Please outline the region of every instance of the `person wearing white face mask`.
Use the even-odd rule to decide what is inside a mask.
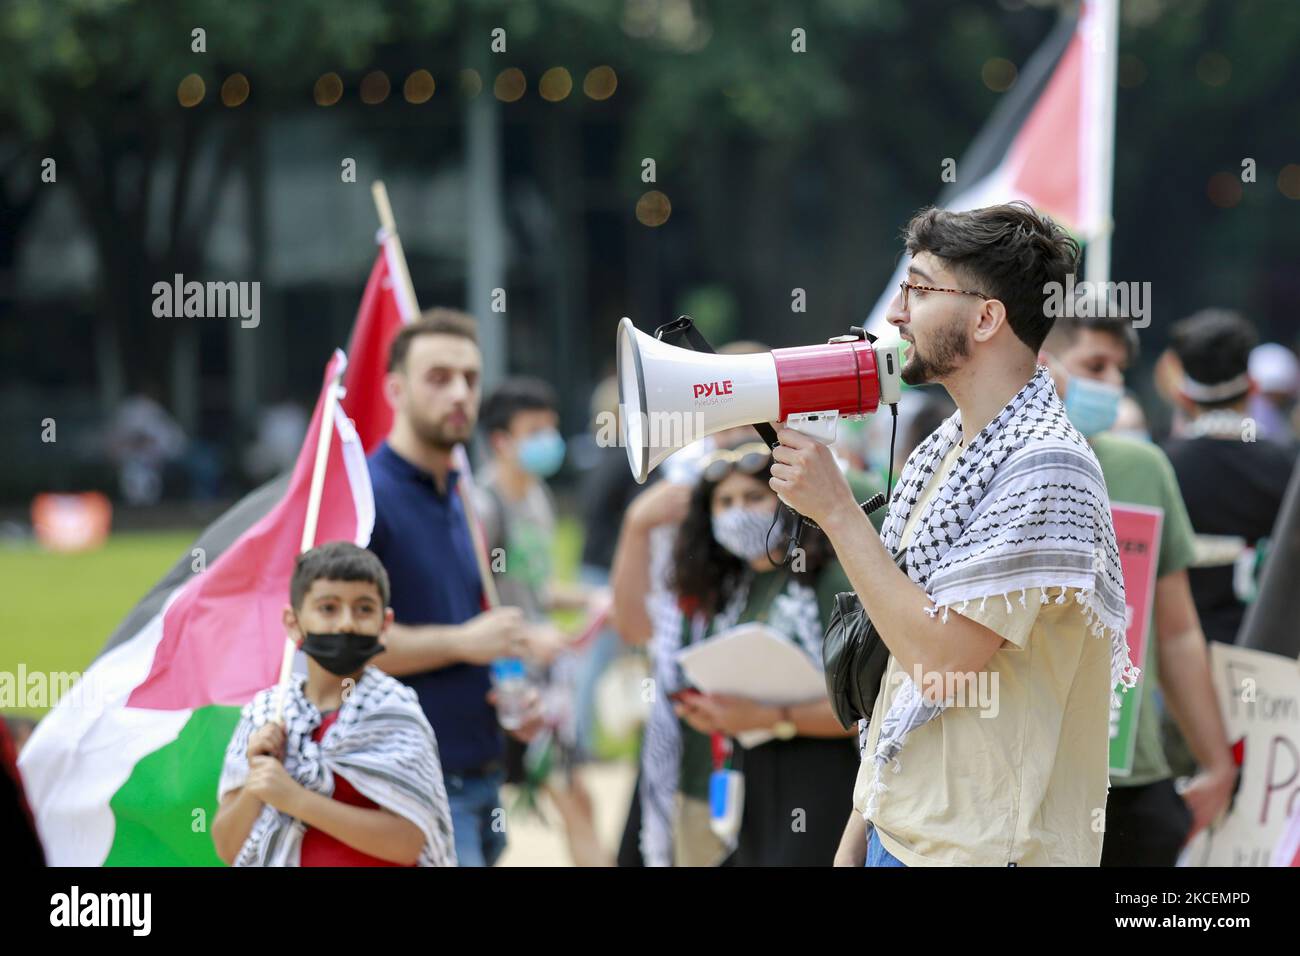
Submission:
[[[1106,807],[1106,828],[1101,862],[1103,866],[1173,866],[1184,843],[1213,820],[1228,804],[1237,776],[1211,680],[1204,637],[1187,578],[1194,556],[1194,535],[1172,465],[1158,446],[1111,433],[1120,412],[1125,371],[1136,356],[1137,343],[1130,319],[1122,317],[1086,318],[1059,316],[1038,357],[1051,369],[1071,422],[1087,437],[1100,465],[1112,505],[1117,510],[1133,506],[1160,514],[1159,537],[1148,544],[1156,550],[1154,599],[1147,601],[1146,637],[1139,692],[1124,706],[1137,714],[1114,718],[1117,730],[1122,721],[1135,722],[1132,751],[1113,742],[1111,750],[1111,784]],[[1164,706],[1190,744],[1202,768],[1180,794],[1174,787],[1174,773],[1162,748],[1159,689]],[[1141,594],[1140,583],[1125,581],[1129,595]]]
[[[574,704],[578,660],[568,646],[571,638],[549,622],[548,612],[561,609],[590,610],[597,596],[590,589],[554,582],[552,558],[556,526],[555,507],[545,480],[557,473],[564,461],[565,443],[558,430],[557,400],[553,389],[542,380],[520,377],[504,381],[484,402],[481,423],[493,455],[479,477],[477,504],[501,602],[523,610],[530,671],[540,686],[550,739],[555,743],[555,772],[546,776],[544,760],[528,758],[522,741],[506,741],[506,782],[546,794],[564,820],[571,859],[576,866],[611,866],[612,856],[601,846],[595,830],[592,798],[579,772],[587,756],[578,745]],[[540,747],[528,751],[532,756],[545,752]]]
[[[744,802],[732,865],[828,865],[833,857],[858,763],[856,744],[838,723],[825,697],[785,708],[753,699],[691,692],[674,661],[674,651],[744,623],[762,622],[805,653],[814,665],[821,667],[821,642],[837,592],[852,589],[822,532],[808,528],[800,539],[804,552],[783,568],[788,526],[783,518],[773,526],[779,499],[768,486],[772,458],[765,443],[752,442],[713,453],[702,461],[675,544],[669,582],[682,613],[674,649],[660,649],[656,669],[657,697],[647,730],[643,787],[652,795],[665,793],[675,806],[672,837],[676,865],[711,865],[722,861],[729,848],[710,833],[707,791],[711,771],[725,764],[744,774]],[[657,500],[675,489],[647,491],[630,509],[620,549],[646,548],[644,530],[664,509]],[[776,738],[748,750],[732,744],[728,758],[725,741],[739,732],[769,729]],[[624,563],[638,563],[625,553]]]

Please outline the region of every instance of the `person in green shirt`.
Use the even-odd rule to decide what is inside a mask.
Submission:
[[[1113,751],[1111,783],[1106,810],[1102,866],[1173,866],[1183,845],[1227,808],[1237,776],[1211,679],[1205,643],[1185,573],[1193,558],[1194,535],[1170,461],[1156,445],[1106,433],[1117,416],[1126,371],[1138,351],[1130,318],[1060,316],[1044,344],[1038,360],[1051,368],[1071,422],[1087,437],[1100,464],[1112,506],[1133,505],[1160,510],[1161,526],[1154,595],[1146,627],[1147,638],[1137,699],[1124,704],[1137,709],[1136,739],[1131,759],[1119,754],[1119,762],[1131,764],[1124,775]],[[1158,693],[1203,768],[1179,794],[1161,741]]]

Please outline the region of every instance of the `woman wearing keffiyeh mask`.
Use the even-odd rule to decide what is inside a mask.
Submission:
[[[904,467],[880,536],[875,535],[824,447],[789,429],[780,429],[770,485],[791,506],[825,529],[868,615],[892,655],[863,737],[863,760],[837,862],[846,865],[1096,865],[1100,858],[1108,782],[1109,709],[1112,693],[1132,686],[1136,677],[1126,644],[1124,591],[1106,488],[1095,456],[1066,415],[1046,368],[1036,366],[1037,353],[1053,322],[1047,293],[1076,268],[1078,245],[1058,227],[1022,202],[959,213],[930,209],[917,214],[904,232],[911,266],[887,317],[913,349],[902,373],[907,384],[941,383],[959,410],[915,449]],[[899,548],[906,551],[905,572],[892,559]]]

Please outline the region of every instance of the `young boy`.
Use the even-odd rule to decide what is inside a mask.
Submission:
[[[387,572],[374,553],[339,540],[300,554],[290,584],[290,603],[283,611],[284,628],[307,655],[308,675],[290,680],[281,711],[279,686],[260,691],[245,707],[229,745],[218,787],[219,807],[212,829],[217,854],[226,862],[238,866],[450,866],[456,865],[451,818],[434,734],[411,688],[366,663],[384,648],[383,635],[392,622]]]

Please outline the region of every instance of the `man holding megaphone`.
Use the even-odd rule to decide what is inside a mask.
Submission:
[[[1069,422],[1047,369],[1036,365],[1036,355],[1053,322],[1046,293],[1076,269],[1079,247],[1060,227],[1022,202],[957,213],[930,208],[916,215],[904,233],[911,266],[887,317],[913,349],[900,374],[907,384],[941,383],[959,409],[914,450],[900,475],[881,534],[876,533],[827,446],[827,419],[871,412],[892,401],[890,353],[868,338],[744,357],[746,363],[669,348],[639,333],[620,332],[621,401],[650,424],[625,434],[632,469],[639,479],[673,449],[650,434],[654,412],[694,412],[705,430],[779,420],[770,485],[788,506],[825,530],[866,613],[891,653],[867,726],[853,807],[835,862],[845,865],[1098,865],[1108,785],[1109,705],[1114,688],[1132,686],[1136,678],[1125,640],[1124,588],[1104,478],[1086,440]]]
[[[1128,658],[1123,584],[1105,482],[1087,442],[1069,422],[1048,371],[1036,363],[1037,352],[1053,321],[1044,293],[1075,270],[1079,246],[1057,226],[1022,203],[956,213],[931,208],[915,216],[904,234],[912,265],[887,317],[914,349],[901,374],[908,384],[938,383],[949,391],[959,410],[913,452],[902,471],[880,538],[856,504],[826,448],[789,428],[781,428],[770,484],[789,505],[825,528],[867,614],[891,652],[888,668],[867,727],[862,767],[837,863],[878,865],[1097,865],[1100,859],[1108,781],[1108,708],[1113,687],[1133,685],[1136,673]],[[893,561],[899,548],[906,548],[905,573]]]

